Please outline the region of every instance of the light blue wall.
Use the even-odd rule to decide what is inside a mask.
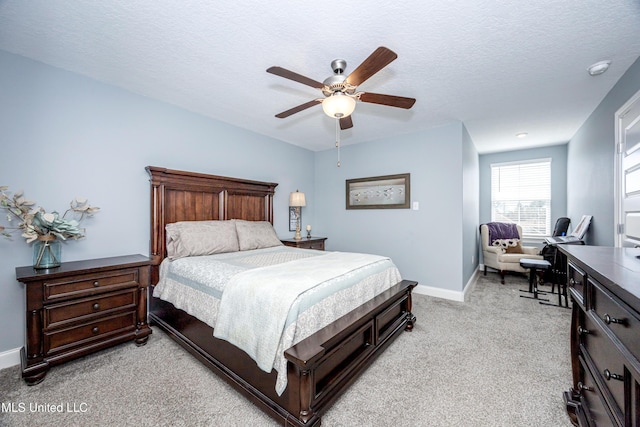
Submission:
[[[551,228],[555,225],[557,218],[567,216],[567,177],[566,173],[567,159],[567,144],[497,153],[479,155],[480,193],[480,224],[491,221],[491,164],[516,161],[523,161],[535,159],[551,158]],[[527,242],[528,245],[536,245],[541,246],[542,242]],[[580,216],[571,218],[573,223],[579,221]]]
[[[62,256],[66,261],[149,252],[149,182],[144,166],[151,165],[280,183],[275,198],[275,228],[281,236],[293,236],[288,230],[288,194],[297,188],[304,189],[310,202],[314,200],[314,152],[246,131],[70,73],[8,53],[0,51],[0,127],[2,131],[0,185],[9,185],[11,190],[23,189],[26,196],[48,210],[65,210],[70,200],[77,196],[84,196],[103,210],[85,223],[87,235],[86,239],[64,243]],[[17,234],[12,242],[0,238],[0,353],[23,346],[24,339],[24,289],[15,279],[15,267],[31,264],[32,248]],[[305,220],[314,222],[313,207],[305,211]]]
[[[478,265],[480,252],[478,227],[480,199],[479,168],[479,157],[476,149],[466,128],[463,125],[463,133],[462,137],[463,149],[463,167],[462,171],[463,181],[463,239],[462,246],[463,250],[462,259],[463,280],[465,284],[469,282]]]
[[[577,218],[584,214],[594,215],[587,237],[587,244],[605,246],[615,246],[614,173],[615,133],[614,115],[640,88],[640,58],[628,70],[598,106],[569,143],[567,172],[569,193],[568,198],[568,213],[573,218]]]
[[[409,135],[348,146],[341,149],[341,167],[336,167],[336,149],[316,153],[315,168],[316,222],[313,226],[317,233],[328,237],[327,246],[330,250],[366,252],[390,256],[398,266],[404,278],[418,281],[422,285],[461,292],[464,285],[462,264],[463,242],[474,237],[465,237],[463,223],[473,221],[473,207],[468,216],[463,215],[463,124],[458,123]],[[345,180],[350,179],[402,173],[411,173],[411,200],[419,203],[419,210],[403,209],[345,210]],[[467,139],[464,152],[472,158],[474,150]],[[470,199],[473,200],[473,178],[468,178]],[[465,158],[464,164],[472,168],[474,162]]]

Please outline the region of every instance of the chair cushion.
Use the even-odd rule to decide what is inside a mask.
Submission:
[[[497,254],[497,261],[501,263],[512,263],[519,264],[521,259],[525,258],[522,253],[505,253],[501,254]]]

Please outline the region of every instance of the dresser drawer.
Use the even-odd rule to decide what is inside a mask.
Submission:
[[[97,316],[104,316],[113,311],[125,309],[134,310],[137,303],[137,288],[125,290],[72,301],[45,306],[44,311],[44,329],[48,330],[53,328],[60,327],[72,322],[77,322],[87,320]]]
[[[573,295],[578,297],[578,301],[583,307],[585,303],[584,297],[584,293],[586,277],[586,273],[574,264],[572,262],[568,262],[568,273],[567,281],[570,287],[574,289]]]
[[[625,365],[624,358],[616,346],[607,335],[605,330],[600,326],[601,322],[597,322],[594,318],[593,311],[585,316],[584,322],[588,333],[582,334],[583,343],[582,352],[585,356],[585,359],[590,361],[593,366],[593,375],[602,378],[601,382],[607,390],[602,392],[611,403],[612,411],[618,418],[623,419],[625,411],[625,384],[624,380],[625,372]]]
[[[632,315],[630,309],[626,309],[612,297],[610,293],[599,283],[591,278],[588,278],[592,290],[592,309],[601,320],[605,323],[607,327],[621,342],[632,354],[640,354],[640,320]]]
[[[138,269],[130,269],[126,270],[121,270],[99,274],[78,275],[71,278],[54,280],[44,282],[44,301],[54,301],[69,298],[74,298],[131,287],[137,287],[139,282]]]
[[[589,412],[586,415],[590,422],[590,426],[607,427],[618,427],[618,423],[614,422],[601,393],[583,358],[580,356],[580,362],[582,373],[582,380],[579,384],[580,399],[583,407]]]
[[[65,351],[75,346],[83,346],[92,341],[104,340],[109,335],[114,335],[136,330],[136,312],[132,311],[115,315],[95,321],[80,325],[48,332],[44,332],[44,350],[45,354],[49,355],[53,353]]]

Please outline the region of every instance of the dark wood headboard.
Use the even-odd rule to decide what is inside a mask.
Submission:
[[[151,232],[150,255],[155,271],[166,255],[166,245],[165,226],[171,223],[181,221],[240,219],[273,222],[273,197],[277,183],[264,182],[175,170],[152,166],[147,166],[146,170],[150,174],[151,192]]]

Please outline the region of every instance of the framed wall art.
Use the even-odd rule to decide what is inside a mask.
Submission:
[[[410,173],[400,174],[346,180],[346,209],[406,209],[410,208]]]

